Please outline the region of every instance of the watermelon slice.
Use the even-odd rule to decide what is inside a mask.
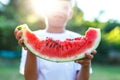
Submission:
[[[76,37],[75,39],[67,39],[63,41],[58,40],[54,40],[51,38],[41,39],[34,34],[27,26],[26,26],[21,25],[17,27],[17,29],[21,29],[23,31],[23,35],[22,36],[24,39],[24,43],[29,50],[34,54],[41,58],[51,61],[59,62],[63,62],[72,61],[83,58],[85,57],[85,53],[87,52],[90,53],[97,48],[100,42],[101,38],[101,36],[100,29],[96,28],[90,28],[87,30],[85,35],[80,37]]]

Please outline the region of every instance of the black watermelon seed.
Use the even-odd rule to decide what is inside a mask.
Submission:
[[[46,46],[48,46],[48,43],[46,43]]]

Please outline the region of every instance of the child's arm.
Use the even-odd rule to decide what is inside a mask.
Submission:
[[[36,56],[29,51],[27,51],[27,56],[25,67],[24,76],[25,76],[25,80],[37,80],[38,76],[37,71],[37,65]],[[15,29],[14,34],[16,38],[17,39],[19,44],[23,47],[25,48],[23,49],[25,49],[28,50],[27,49],[24,44],[23,41],[24,41],[22,37],[23,32],[21,30]]]
[[[89,80],[89,68],[91,67],[87,66],[86,67],[82,67],[81,70],[80,69],[77,73],[76,80]]]
[[[24,76],[25,76],[25,80],[37,80],[38,76],[37,69],[37,63],[36,59],[37,59],[35,55],[28,51],[27,56],[25,67]]]
[[[81,70],[77,72],[76,79],[77,80],[89,80],[90,71],[90,67],[91,61],[93,58],[93,57],[96,53],[95,49],[92,53],[93,54],[87,54],[89,53],[84,54],[87,56],[83,59],[75,61],[80,64],[81,64]]]

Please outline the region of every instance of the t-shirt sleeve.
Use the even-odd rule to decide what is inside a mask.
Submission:
[[[27,50],[25,50],[22,48],[21,58],[20,63],[20,70],[19,70],[21,74],[24,74],[24,70],[26,61],[27,54]]]
[[[81,65],[77,63],[75,63],[75,70],[77,71],[81,69]],[[92,72],[92,67],[90,65],[90,72],[89,70],[90,74],[92,74],[93,70]]]

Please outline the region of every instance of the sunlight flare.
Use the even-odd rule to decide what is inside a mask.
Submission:
[[[45,15],[52,14],[57,8],[58,10],[58,1],[56,0],[31,0],[31,3],[33,7],[33,9],[35,12],[36,13],[39,15]]]

